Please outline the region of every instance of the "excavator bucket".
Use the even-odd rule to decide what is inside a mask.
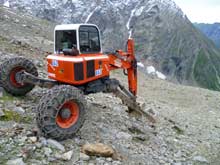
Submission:
[[[152,123],[156,123],[156,120],[153,115],[146,111],[145,107],[145,103],[143,102],[137,102],[137,96],[136,96],[124,87],[119,81],[115,79],[111,79],[109,83],[109,84],[107,92],[112,92],[114,95],[122,100],[122,103],[128,107],[128,112],[131,114],[135,114],[136,118],[137,117],[143,116],[146,117],[148,121],[150,121]]]
[[[123,104],[125,104],[128,108],[128,112],[132,114],[132,113],[136,115],[134,116],[143,116],[147,118],[151,123],[156,123],[156,119],[148,112],[146,111],[145,107],[145,103],[137,102],[137,98],[136,96],[132,96],[132,98],[130,94],[129,94],[130,92],[122,86],[119,86],[119,88],[117,88],[117,90],[113,93],[122,100]]]

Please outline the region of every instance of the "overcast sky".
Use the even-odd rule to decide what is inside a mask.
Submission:
[[[220,22],[220,0],[174,0],[177,4],[183,11],[191,21],[191,22],[208,23]]]

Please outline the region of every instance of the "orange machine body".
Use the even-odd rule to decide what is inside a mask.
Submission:
[[[131,39],[129,39],[127,45],[127,53],[120,50],[117,51],[117,55],[111,54],[105,55],[101,53],[97,54],[81,54],[77,56],[68,56],[61,54],[56,54],[47,56],[48,77],[57,81],[69,84],[76,85],[82,85],[96,80],[102,78],[109,76],[111,70],[119,69],[123,69],[127,71],[129,89],[132,94],[137,95],[137,77],[136,62],[134,52],[134,41]]]
[[[65,56],[61,54],[59,55],[50,55],[47,57],[48,73],[48,77],[50,78],[61,82],[70,84],[75,85],[82,85],[95,80],[99,79],[103,77],[109,76],[109,58],[107,55],[99,54],[93,55],[95,54],[83,54],[76,56]]]

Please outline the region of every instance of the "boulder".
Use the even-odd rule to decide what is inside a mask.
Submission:
[[[86,144],[82,146],[82,152],[90,156],[95,156],[108,157],[112,157],[114,153],[114,151],[112,147],[101,143],[98,143],[94,144]]]

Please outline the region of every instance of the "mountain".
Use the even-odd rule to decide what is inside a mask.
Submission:
[[[213,41],[218,48],[220,48],[220,23],[209,24],[201,23],[194,23],[194,24],[196,27],[197,28],[203,32],[207,37]]]
[[[100,28],[103,41],[103,47],[105,51],[120,49],[124,48],[125,42],[130,35],[135,39],[136,45],[136,53],[140,61],[146,65],[149,63],[153,63],[157,70],[158,70],[165,74],[170,80],[191,85],[196,85],[215,90],[220,90],[220,52],[211,41],[196,29],[177,5],[172,0],[87,0],[9,0],[7,5],[14,9],[21,10],[41,18],[45,18],[60,23],[85,23],[85,22],[97,24]],[[4,3],[6,1],[1,0],[0,3]]]

